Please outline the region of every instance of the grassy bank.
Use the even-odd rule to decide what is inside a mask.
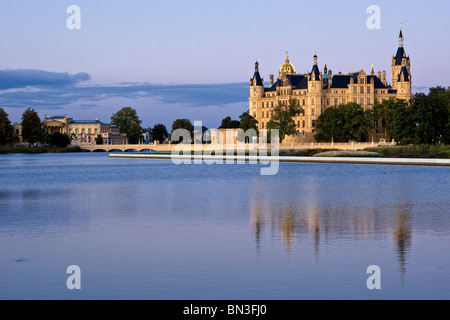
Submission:
[[[450,145],[410,145],[406,146],[396,146],[382,147],[368,148],[364,151],[377,152],[380,156],[388,158],[445,158],[443,159],[450,158]]]
[[[1,147],[0,150],[0,154],[29,154],[52,153],[65,153],[82,152],[81,148],[77,147],[60,148],[54,147]]]

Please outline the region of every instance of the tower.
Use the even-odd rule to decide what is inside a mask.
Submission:
[[[253,76],[250,80],[250,97],[263,97],[264,93],[264,79],[260,77],[259,68],[259,64],[257,60],[255,63],[255,71]]]
[[[255,71],[253,76],[250,80],[250,86],[249,109],[249,113],[256,118],[260,113],[261,103],[261,99],[264,95],[264,79],[260,77],[259,68],[259,64],[257,60],[255,63]]]
[[[325,62],[323,74],[323,87],[324,89],[328,89],[329,87],[329,77],[328,72],[327,63]]]
[[[400,32],[398,40],[398,47],[396,55],[392,59],[392,88],[397,90],[397,98],[405,99],[409,100],[412,96],[411,89],[411,83],[410,58],[406,54],[404,47],[404,40],[403,36],[402,27],[400,27]]]
[[[312,121],[311,126],[313,127],[318,115],[320,115],[322,103],[323,76],[319,69],[318,64],[318,58],[316,54],[313,56],[314,61],[313,66],[310,74],[308,80],[308,88],[309,104],[311,109],[309,111],[305,110],[308,115],[311,115],[311,119]]]

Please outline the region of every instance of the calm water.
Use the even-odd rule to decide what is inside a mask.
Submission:
[[[110,159],[106,154],[45,154],[41,155],[0,155],[0,299],[335,299],[450,299],[450,168],[434,167],[282,163],[276,176],[260,176],[260,167],[253,165],[175,165],[169,160]],[[381,269],[381,290],[368,290],[366,268],[377,264]],[[81,269],[81,290],[67,290],[68,265],[78,265]]]

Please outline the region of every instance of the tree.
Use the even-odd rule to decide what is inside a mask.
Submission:
[[[95,137],[95,141],[96,145],[103,145],[104,143],[104,141],[102,135],[98,134],[96,138]]]
[[[366,138],[370,129],[374,127],[373,122],[374,115],[372,111],[370,110],[365,111],[361,105],[352,102],[347,104],[329,107],[321,114],[316,122],[316,133],[314,137],[318,141],[325,141],[331,139],[342,140],[346,142],[353,140],[360,141]]]
[[[258,131],[258,121],[254,117],[249,114],[249,112],[244,112],[243,114],[239,116],[240,120],[240,124],[239,128],[245,131],[249,130],[250,129],[254,129],[257,133]]]
[[[159,141],[159,143],[163,143],[168,136],[169,136],[168,133],[166,126],[163,124],[157,124],[152,128],[153,136],[154,141]]]
[[[405,100],[392,98],[381,103],[376,103],[374,106],[374,119],[381,119],[382,126],[385,130],[388,136],[393,139],[399,142],[408,140],[408,139],[412,134],[413,126],[411,125],[410,112],[408,108],[408,102]]]
[[[254,117],[249,114],[249,112],[244,112],[239,116],[240,120],[240,124],[239,128],[242,129],[244,133],[251,129],[255,130],[256,134],[257,135],[259,131],[258,128],[258,122]],[[240,132],[237,137],[238,141],[243,141],[245,137],[246,141],[244,142],[249,142],[250,137],[246,137],[244,136],[242,132]]]
[[[137,144],[140,142],[142,129],[140,125],[137,123],[132,123],[129,129],[128,130],[127,134],[129,141],[130,144]]]
[[[281,143],[287,135],[295,135],[299,134],[297,127],[293,118],[299,115],[304,112],[304,109],[295,103],[291,103],[287,105],[283,105],[279,104],[273,111],[273,115],[271,120],[267,123],[267,128],[269,132],[274,129],[279,129],[279,138]]]
[[[29,108],[22,114],[22,134],[23,140],[27,142],[31,145],[40,141],[42,141],[43,135],[43,131],[40,119],[37,112],[33,108]]]
[[[427,144],[450,143],[450,91],[442,87],[430,88],[428,95],[423,93],[417,93],[409,103],[405,100],[391,99],[375,105],[374,110],[375,117],[382,118],[382,123],[388,135],[400,143],[405,144]]]
[[[230,119],[232,118],[228,116],[222,120],[221,127],[220,125],[219,129],[236,129],[240,127],[240,121]]]
[[[7,114],[3,108],[0,108],[0,146],[3,146],[13,141],[13,127],[9,119],[9,115]]]
[[[142,122],[139,118],[136,110],[130,107],[125,107],[121,109],[111,117],[112,124],[117,126],[120,130],[121,133],[125,133],[129,139],[129,143],[135,143],[139,142],[140,134],[142,129],[140,126]]]
[[[71,140],[69,136],[66,133],[62,134],[58,132],[54,132],[56,133],[49,135],[47,142],[52,146],[58,147],[65,148],[69,145]]]
[[[337,106],[333,106],[326,108],[324,112],[320,115],[316,122],[316,128],[315,126],[316,133],[314,137],[318,141],[326,141],[330,139],[338,140],[339,138],[343,136],[342,128],[344,120],[342,114],[339,110]]]
[[[449,110],[450,101],[448,98],[447,89],[440,87],[431,88],[428,95],[421,93],[416,94],[413,99],[411,106],[410,124],[414,130],[413,137],[410,137],[412,143],[435,144],[448,140]]]
[[[171,137],[171,141],[172,139],[172,135],[175,130],[179,129],[183,129],[187,130],[190,134],[191,141],[193,141],[194,128],[190,120],[186,119],[178,119],[173,122],[172,126]],[[174,141],[171,143],[178,143],[182,141],[180,141]]]

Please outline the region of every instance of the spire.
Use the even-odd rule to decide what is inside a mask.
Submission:
[[[325,60],[324,70],[324,74],[327,74],[328,70],[327,66],[327,62]]]
[[[317,54],[315,52],[314,59],[314,63],[310,76],[309,81],[319,81],[320,79],[320,72],[318,66],[317,60],[318,60]]]
[[[252,79],[251,80],[252,86],[252,84],[258,86],[263,86],[263,81],[260,75],[259,70],[259,64],[257,60],[256,59],[255,66],[255,71]]]
[[[371,75],[374,75],[374,66],[372,63],[371,71]]]
[[[398,40],[399,40],[399,47],[403,47],[404,45],[404,40],[402,32],[402,24],[400,24],[400,32]]]

